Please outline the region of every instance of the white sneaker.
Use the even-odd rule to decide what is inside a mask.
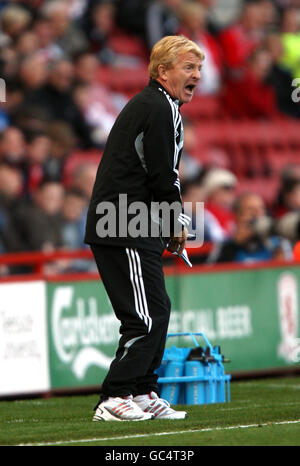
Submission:
[[[100,403],[97,408],[93,417],[93,421],[140,421],[152,419],[155,417],[152,413],[146,413],[140,409],[137,405],[133,400],[132,395],[124,398],[118,397],[110,397],[106,400]]]
[[[134,398],[134,402],[146,413],[153,413],[156,419],[170,419],[174,420],[183,419],[187,417],[187,413],[184,411],[176,411],[170,407],[169,402],[163,399],[159,398],[155,392],[152,392],[148,395],[139,395]]]

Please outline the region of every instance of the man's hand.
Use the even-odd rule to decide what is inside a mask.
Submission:
[[[184,228],[181,235],[179,236],[173,236],[171,237],[168,245],[167,250],[173,253],[177,252],[179,256],[181,255],[185,247],[186,242],[188,234],[188,232],[186,228]]]

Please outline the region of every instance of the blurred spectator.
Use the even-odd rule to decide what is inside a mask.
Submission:
[[[179,8],[185,0],[116,0],[116,20],[118,25],[125,30],[138,36],[143,39],[149,50],[151,50],[153,46],[158,40],[167,35],[172,35],[178,32],[180,22],[178,16],[179,12]]]
[[[32,16],[29,11],[22,6],[17,4],[6,6],[1,12],[1,31],[3,35],[0,39],[2,45],[14,43],[30,26],[32,20]]]
[[[226,68],[226,71],[229,78],[239,78],[249,58],[261,43],[264,36],[264,20],[261,7],[258,2],[244,3],[240,17],[237,23],[231,26],[230,26],[220,33],[219,37],[223,52],[223,56]]]
[[[266,83],[272,86],[275,92],[278,109],[284,114],[296,118],[300,118],[300,102],[294,102],[291,96],[291,86],[293,78],[291,72],[286,67],[282,65],[280,61],[283,54],[283,47],[280,36],[279,34],[269,34],[266,39],[265,45],[272,58],[273,63],[266,78]]]
[[[295,211],[291,211],[284,214],[278,219],[276,220],[275,225],[276,230],[280,236],[289,240],[293,248],[297,248],[296,249],[297,257],[294,258],[300,259],[299,251],[300,245],[300,210]]]
[[[273,0],[259,0],[261,11],[262,19],[264,27],[264,30],[267,34],[276,32],[278,27],[278,22],[279,18],[278,11],[275,4]]]
[[[178,33],[179,27],[179,9],[184,0],[155,0],[150,2],[146,11],[145,26],[145,41],[150,51],[155,43],[163,37],[168,35],[172,35]]]
[[[22,177],[18,169],[17,169],[0,161],[0,253],[22,250],[17,231],[12,227],[12,217],[19,203],[22,191],[23,184],[22,181]]]
[[[47,63],[44,58],[40,55],[36,53],[36,54],[27,55],[20,64],[19,71],[19,75],[20,85],[24,93],[32,92],[39,89],[46,84],[48,77],[48,67]]]
[[[110,44],[110,39],[115,29],[115,9],[114,2],[107,0],[101,1],[91,1],[87,10],[86,19],[84,25],[84,29],[89,42],[89,50],[96,55],[98,59],[100,59],[103,64],[114,64],[115,56]]]
[[[87,6],[87,1],[85,0],[69,0],[69,15],[72,20],[72,21],[76,21],[76,23],[80,22],[80,20],[84,14]]]
[[[69,124],[64,121],[57,120],[48,125],[46,134],[49,139],[49,151],[48,156],[44,163],[44,175],[46,179],[59,182],[63,182],[64,170],[66,162],[71,153],[72,149],[74,148],[76,139],[73,131]]]
[[[226,110],[232,117],[239,118],[250,118],[254,119],[279,117],[280,113],[277,104],[276,94],[274,89],[271,85],[267,83],[267,79],[272,69],[273,64],[271,54],[265,49],[259,48],[253,52],[252,56],[248,60],[248,64],[245,68],[240,78],[227,83],[224,87],[222,98]]]
[[[85,194],[80,190],[76,188],[71,188],[66,190],[62,207],[61,215],[62,221],[62,244],[64,249],[79,250],[88,247],[83,242],[88,204],[88,200]],[[83,259],[69,260],[65,259],[57,263],[58,270],[55,271],[62,273],[77,272],[89,272],[96,271],[95,263],[93,260]]]
[[[134,35],[143,38],[148,53],[154,42],[166,34],[182,33],[198,43],[206,54],[199,91],[200,95],[222,96],[223,109],[230,117],[260,119],[284,116],[300,118],[300,104],[292,101],[292,79],[299,76],[300,0],[268,0],[244,1],[239,19],[222,31],[217,28],[212,14],[217,0],[14,0],[0,3],[0,76],[6,80],[6,101],[0,103],[0,252],[54,248],[66,245],[71,248],[82,247],[80,233],[84,223],[86,204],[91,195],[97,168],[96,164],[83,162],[72,171],[73,151],[85,153],[85,149],[103,147],[112,124],[127,100],[126,96],[113,92],[102,83],[99,67],[109,74],[111,68],[117,66],[144,67],[144,55],[138,56],[124,52],[127,42],[122,46],[124,29],[128,34],[128,44]],[[196,203],[205,200],[205,240],[217,241],[228,236],[235,221],[231,207],[235,194],[234,187],[237,181],[228,174],[228,169],[233,168],[230,154],[214,143],[203,153],[199,144],[198,127],[192,118],[184,123],[185,135],[180,171],[183,201],[192,201],[191,215],[194,229],[197,221]],[[282,176],[281,189],[272,212],[274,219],[282,219],[287,215],[300,212],[300,164],[286,168]],[[214,183],[208,181],[213,168],[227,168],[226,182],[219,181],[214,171]],[[84,262],[76,264],[60,264],[60,270],[84,270]],[[51,196],[57,206],[51,214],[44,205],[43,198],[51,205]],[[254,260],[257,249],[238,254]],[[64,183],[71,187],[64,196]],[[288,226],[298,219],[288,220]],[[211,192],[209,186],[215,185]]]
[[[44,5],[41,9],[41,15],[49,21],[51,29],[54,34],[53,42],[60,48],[64,56],[71,58],[80,51],[84,50],[89,46],[85,36],[82,32],[71,19],[70,1],[64,0],[51,0]]]
[[[19,234],[22,250],[33,251],[38,251],[50,252],[62,246],[61,225],[61,219],[60,214],[63,202],[64,187],[59,183],[49,181],[45,181],[33,192],[32,201],[19,205],[15,213],[13,220],[13,225],[15,229]]]
[[[205,194],[202,182],[203,177],[205,173],[205,170],[199,169],[198,171],[194,170],[194,175],[184,178],[181,183],[181,190],[182,198],[184,206],[184,213],[190,217],[191,219],[189,230],[196,234],[198,238],[204,239],[203,203]]]
[[[1,161],[16,167],[20,167],[24,158],[26,149],[24,136],[21,130],[16,127],[10,126],[0,134],[0,161]]]
[[[12,4],[13,3],[17,3],[18,4],[25,9],[35,18],[38,13],[38,12],[42,6],[46,3],[47,0],[10,0]]]
[[[99,62],[95,55],[89,52],[84,52],[75,58],[75,79],[76,85],[73,92],[75,101],[82,112],[88,125],[93,129],[93,139],[100,146],[104,146],[108,135],[113,124],[118,114],[128,100],[122,95],[111,92],[103,85],[100,82],[98,78]]]
[[[41,56],[48,62],[64,58],[64,52],[61,48],[55,41],[55,32],[52,27],[50,20],[43,16],[39,16],[35,21],[33,25],[33,31],[36,35],[38,40],[39,46],[38,51]]]
[[[0,49],[0,61],[1,77],[5,78],[6,84],[16,79],[18,73],[19,59],[17,51],[11,46],[7,46]]]
[[[33,106],[44,109],[48,114],[49,121],[59,120],[63,120],[67,122],[71,125],[74,132],[78,138],[78,144],[85,148],[93,147],[94,144],[91,135],[91,130],[86,123],[80,110],[74,101],[72,93],[72,85],[74,77],[74,68],[72,62],[67,60],[60,60],[53,63],[50,70],[49,81],[41,88],[32,92],[26,96],[24,106]]]
[[[84,236],[85,222],[88,201],[84,193],[78,189],[74,188],[66,190],[64,197],[62,208],[62,238],[63,246],[69,249],[80,249],[85,247],[83,240]]]
[[[11,118],[15,113],[21,104],[24,98],[24,92],[20,85],[19,81],[15,80],[6,81],[6,97],[5,102],[1,102],[0,107],[5,114],[7,119],[7,125],[11,122]]]
[[[205,207],[205,240],[209,241],[218,242],[222,241],[226,238],[230,237],[233,231],[235,219],[232,209],[236,197],[235,190],[237,184],[237,180],[234,174],[227,170],[220,168],[210,168],[204,176],[202,183],[203,184]]]
[[[74,100],[84,117],[86,122],[91,129],[91,135],[93,140],[97,146],[103,148],[106,142],[109,133],[114,123],[116,116],[109,113],[101,102],[93,101],[91,100],[90,89],[87,84],[77,84],[74,89]]]
[[[283,12],[286,8],[300,6],[300,0],[273,0],[278,12],[282,14]]]
[[[107,112],[116,117],[127,101],[123,94],[116,93],[110,90],[103,84],[101,82],[99,78],[99,69],[100,63],[96,56],[90,52],[83,52],[74,57],[74,63],[75,83],[86,84],[89,86],[90,102],[101,102],[104,106]]]
[[[128,33],[130,33],[146,41],[146,13],[149,6],[152,0],[115,0],[116,10],[116,20],[117,26],[124,30]]]
[[[151,50],[153,46],[158,40],[167,35],[172,35],[177,33],[179,29],[179,8],[185,0],[116,0],[116,20],[118,25],[125,30],[138,36],[142,39],[149,50]]]
[[[283,12],[281,24],[281,36],[283,48],[283,52],[280,63],[287,68],[292,74],[294,78],[300,78],[300,67],[299,63],[300,57],[300,8],[288,8]]]
[[[200,94],[210,94],[214,95],[218,94],[221,85],[222,61],[221,50],[218,43],[212,35],[207,30],[206,25],[207,23],[206,18],[207,12],[201,4],[193,2],[184,2],[180,10],[181,25],[180,32],[181,33],[198,44],[203,51],[205,56],[205,61],[201,71],[201,79],[195,91]]]
[[[300,184],[300,164],[294,163],[287,163],[282,170],[280,174],[280,183],[278,193],[272,209],[272,214],[275,219],[279,219],[288,212],[296,210],[296,211],[300,210],[299,199],[297,200],[298,185]]]
[[[45,164],[50,152],[50,140],[47,134],[43,132],[35,132],[26,136],[26,153],[22,165],[22,171],[24,182],[24,187],[23,192],[26,197],[30,198],[32,194],[45,178]]]
[[[15,49],[19,56],[24,58],[28,55],[31,55],[36,53],[39,49],[39,39],[37,35],[33,30],[30,30],[25,32],[20,36],[16,42],[15,47]]]
[[[46,131],[49,124],[49,114],[47,109],[41,107],[38,102],[35,104],[28,105],[27,103],[28,99],[22,97],[20,102],[10,113],[11,121],[13,125],[17,127],[25,134],[34,132],[39,131]]]
[[[72,176],[71,185],[72,188],[75,188],[82,192],[86,197],[88,201],[91,197],[92,192],[98,168],[98,165],[95,163],[85,163],[87,164],[82,164],[78,166]]]
[[[280,218],[285,214],[289,212],[296,212],[294,211],[300,212],[300,179],[295,177],[291,177],[285,180],[282,184],[274,210],[274,218]]]
[[[212,13],[215,6],[217,2],[216,0],[193,0],[200,5],[205,8],[206,12],[206,28],[209,33],[215,36],[217,36],[219,32],[219,27],[216,22],[214,18]]]
[[[183,148],[181,157],[181,161],[179,171],[180,180],[188,180],[195,177],[195,173],[200,173],[202,168],[202,164],[199,153],[195,128],[191,121],[184,119],[184,137]]]
[[[288,242],[270,233],[269,223],[269,219],[266,215],[266,208],[263,199],[255,193],[243,193],[236,201],[234,210],[235,212],[235,230],[232,237],[216,245],[208,260],[210,262],[255,262],[274,259],[284,259],[291,258],[291,248]]]

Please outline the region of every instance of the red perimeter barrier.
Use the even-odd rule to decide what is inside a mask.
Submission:
[[[47,281],[58,280],[62,281],[67,280],[78,280],[82,281],[86,280],[99,278],[99,274],[94,272],[71,272],[55,274],[49,274],[44,271],[44,266],[49,263],[61,260],[89,259],[93,260],[93,256],[90,249],[84,249],[80,250],[59,250],[47,253],[43,252],[31,252],[13,253],[0,255],[0,265],[14,266],[21,265],[27,265],[32,267],[32,272],[24,274],[19,273],[0,276],[0,282],[27,281],[46,279]],[[300,258],[296,257],[292,260],[271,260],[252,263],[243,263],[237,262],[210,264],[206,263],[194,264],[192,268],[187,267],[182,259],[174,255],[166,250],[162,257],[167,260],[165,270],[166,275],[174,273],[184,274],[203,273],[205,274],[230,271],[237,271],[248,269],[253,269],[275,268],[285,266],[291,267],[300,265]],[[208,255],[214,245],[210,243],[206,243],[200,247],[186,248],[188,255],[193,263],[193,257],[201,257]]]
[[[65,259],[71,260],[74,259],[94,259],[90,249],[83,249],[81,250],[58,250],[51,252],[25,252],[4,254],[0,255],[0,265],[13,266],[27,265],[33,268],[32,274],[41,276],[44,274],[43,269],[45,264]],[[211,244],[207,243],[199,247],[187,248],[187,250],[189,257],[209,254],[212,248]],[[167,251],[165,251],[163,257],[171,259],[174,261],[174,265],[176,264],[180,265],[182,261],[179,257],[174,255]],[[0,281],[7,280],[8,276],[0,277]],[[10,275],[9,278],[16,278],[16,275]]]

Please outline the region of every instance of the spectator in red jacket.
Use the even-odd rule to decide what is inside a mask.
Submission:
[[[245,3],[239,20],[236,24],[230,26],[220,33],[219,38],[223,50],[225,63],[229,79],[230,78],[240,76],[241,72],[246,65],[249,57],[260,44],[263,38],[265,21],[262,12],[260,3]]]
[[[228,81],[224,87],[223,94],[223,103],[227,111],[232,117],[239,118],[250,118],[254,119],[261,118],[271,118],[279,115],[275,90],[272,86],[265,82],[273,65],[272,57],[266,49],[259,49],[254,52],[240,78],[233,81]]]

